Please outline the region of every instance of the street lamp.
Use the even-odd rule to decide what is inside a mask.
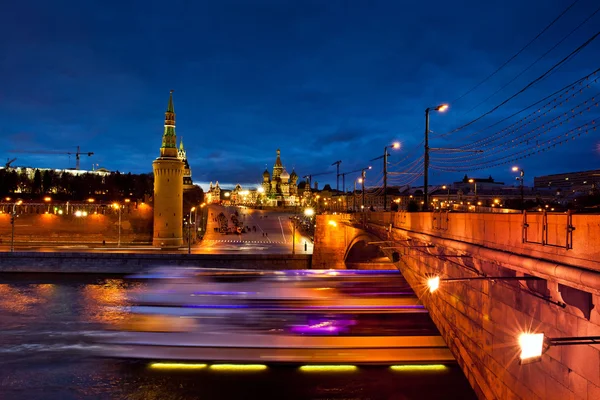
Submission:
[[[383,180],[384,188],[384,211],[387,211],[387,156],[388,158],[387,148],[390,147],[394,149],[399,149],[400,147],[400,142],[396,142],[392,144],[384,147],[383,164],[383,176],[384,182]]]
[[[473,183],[474,185],[474,191],[475,199],[477,199],[477,182],[472,178],[468,180],[469,183]]]
[[[365,203],[365,184],[366,174],[366,170],[370,170],[372,167],[370,166],[366,168],[363,168],[361,171],[361,181],[360,179],[362,194],[362,203],[361,207],[364,211]]]
[[[190,212],[188,226],[188,254],[191,254],[191,235],[192,217],[192,213],[195,213],[196,208],[195,206],[190,209]],[[195,214],[194,217],[194,226],[196,225],[197,215]]]
[[[16,206],[22,204],[22,200],[21,199],[17,199],[13,205],[11,215],[11,247],[10,251],[14,253],[14,235],[16,212]]]
[[[442,112],[446,111],[450,107],[446,104],[442,104],[435,107],[427,108],[425,111],[425,124],[424,159],[424,193],[423,191],[424,198],[423,207],[423,211],[428,211],[428,179],[429,157],[429,118],[429,114],[431,110]]]
[[[520,176],[515,178],[517,179],[516,180],[520,181],[520,186],[521,206],[523,211],[525,207],[524,202],[524,170],[519,168],[518,166],[513,166],[512,169],[513,172],[520,172]]]
[[[442,189],[446,190],[447,188],[447,205],[449,208],[450,196],[450,187],[446,185],[444,185],[443,184]]]
[[[120,204],[115,202],[115,203],[112,204],[113,208],[118,209],[118,247],[120,247],[121,243],[121,206]]]

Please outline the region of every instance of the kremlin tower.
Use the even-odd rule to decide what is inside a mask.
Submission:
[[[185,162],[181,159],[176,145],[175,122],[175,116],[171,91],[167,110],[165,114],[165,121],[160,156],[153,162],[154,182],[154,215],[153,246],[164,248],[180,247],[182,245],[183,191]]]

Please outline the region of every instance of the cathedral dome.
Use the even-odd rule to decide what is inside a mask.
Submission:
[[[281,179],[284,180],[288,180],[290,178],[290,174],[284,169],[280,176]]]
[[[270,175],[268,171],[269,170],[265,170],[263,173],[263,177],[269,177]]]
[[[290,176],[291,179],[295,179],[299,177],[298,176],[295,171],[296,170],[293,170]]]

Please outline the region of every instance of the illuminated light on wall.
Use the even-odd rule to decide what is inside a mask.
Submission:
[[[208,364],[197,364],[175,363],[153,363],[148,366],[152,369],[163,369],[172,370],[176,369],[191,370],[196,370],[206,368]]]
[[[221,371],[259,371],[266,370],[267,366],[263,364],[214,364],[210,366],[210,370]]]
[[[394,371],[443,371],[448,369],[448,367],[442,364],[420,365],[412,365],[393,365],[389,368]]]
[[[518,341],[521,351],[520,356],[521,362],[531,359],[535,359],[541,357],[543,351],[544,339],[544,334],[542,333],[537,334],[527,333],[522,333],[519,337]]]
[[[334,227],[337,227],[337,223],[333,220],[331,220],[327,223],[330,225]]]
[[[305,372],[352,372],[358,369],[355,365],[304,365],[299,368],[300,371]]]

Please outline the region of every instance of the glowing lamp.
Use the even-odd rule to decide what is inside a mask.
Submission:
[[[543,333],[536,334],[528,333],[522,333],[519,337],[519,344],[521,352],[520,354],[520,358],[522,362],[527,361],[533,361],[541,356],[543,351],[544,337]]]
[[[439,287],[440,283],[440,277],[438,276],[430,278],[427,281],[427,285],[429,289],[430,293],[432,293],[436,291]]]

